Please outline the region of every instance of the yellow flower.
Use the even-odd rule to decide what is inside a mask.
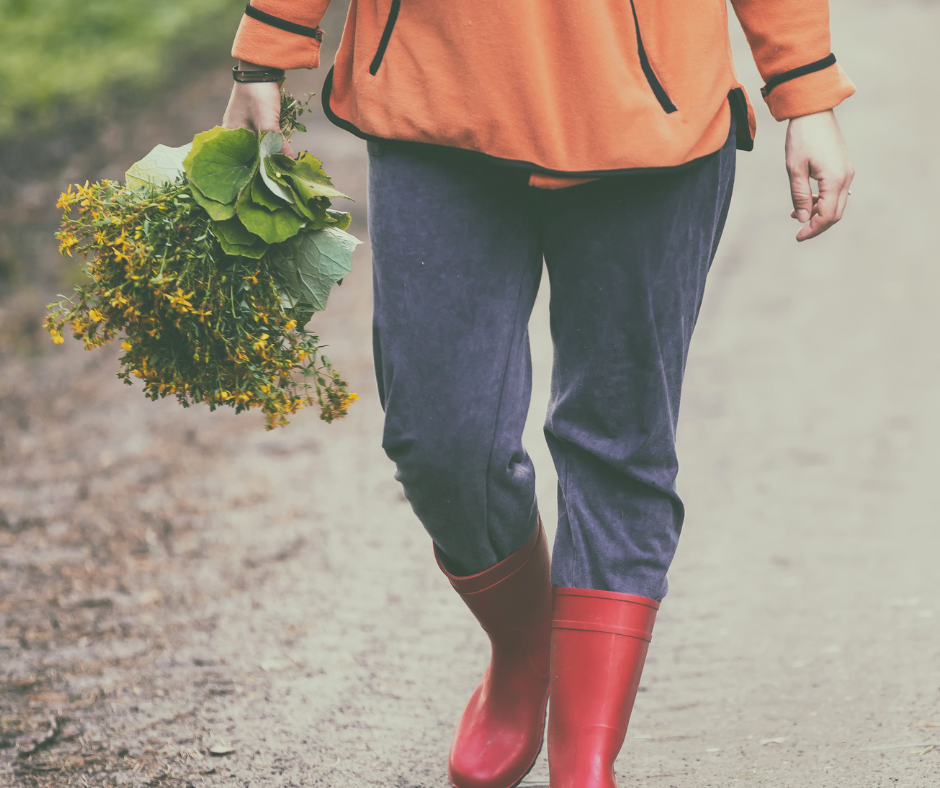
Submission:
[[[193,311],[193,307],[189,300],[194,295],[194,291],[186,294],[177,286],[176,295],[166,294],[164,295],[169,299],[172,306],[182,313],[190,312]]]
[[[65,232],[60,235],[59,254],[66,254],[71,257],[72,255],[72,248],[78,245],[79,241],[73,233],[69,232]]]
[[[56,204],[56,208],[61,209],[69,207],[74,201],[74,196],[72,192],[72,185],[69,185],[67,191],[61,193]]]
[[[126,341],[122,341],[121,346],[125,351],[129,351],[133,349],[133,348],[132,344],[128,342],[125,340]]]

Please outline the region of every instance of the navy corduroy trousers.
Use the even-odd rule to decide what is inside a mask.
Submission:
[[[735,171],[734,128],[720,152],[686,169],[608,178],[559,190],[541,190],[528,186],[527,172],[490,161],[470,161],[426,147],[390,142],[370,142],[369,216],[374,270],[374,354],[379,393],[386,414],[383,442],[408,499],[452,573],[470,575],[496,565],[524,543],[537,522],[534,469],[521,440],[530,399],[531,377],[527,326],[545,262],[551,286],[551,331],[554,353],[550,403],[544,430],[558,473],[559,518],[552,560],[552,583],[557,586],[599,589],[662,599],[685,513],[675,488],[677,469],[675,438],[683,372],[707,277],[728,211]]]

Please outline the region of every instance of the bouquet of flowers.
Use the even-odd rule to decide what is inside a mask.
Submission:
[[[350,272],[352,251],[360,241],[346,232],[351,216],[330,208],[332,199],[347,197],[334,188],[318,160],[304,151],[295,160],[281,152],[285,138],[302,125],[297,120],[308,104],[282,94],[282,133],[216,128],[196,135],[192,143],[177,149],[159,145],[126,173],[126,182],[105,181],[70,187],[58,200],[64,216],[57,236],[62,254],[83,256],[87,281],[75,288],[75,294],[50,305],[44,326],[58,344],[68,329],[91,350],[123,334],[120,378],[129,384],[139,378],[150,400],[173,395],[184,406],[203,401],[211,407],[232,406],[238,412],[260,407],[268,430],[288,423],[287,415],[315,403],[327,423],[344,415],[355,398],[322,351],[318,336],[305,328],[314,313],[325,308],[331,288]]]

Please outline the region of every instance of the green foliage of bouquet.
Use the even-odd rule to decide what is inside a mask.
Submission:
[[[258,407],[265,413],[267,429],[288,424],[287,416],[308,405],[317,404],[326,422],[342,417],[355,397],[323,353],[317,335],[304,328],[314,313],[325,308],[331,288],[350,271],[352,252],[359,241],[346,232],[351,215],[331,209],[331,200],[341,197],[316,159],[305,152],[295,160],[281,153],[283,135],[217,127],[196,136],[192,144],[177,149],[160,145],[128,171],[125,184],[109,181],[68,188],[57,204],[65,211],[58,237],[62,254],[84,256],[89,282],[76,287],[76,294],[51,305],[45,324],[55,342],[63,343],[66,327],[91,350],[123,334],[120,378],[129,384],[138,377],[151,400],[173,395],[184,407],[197,402],[235,407],[236,413]],[[288,110],[298,104],[287,96],[283,106]]]

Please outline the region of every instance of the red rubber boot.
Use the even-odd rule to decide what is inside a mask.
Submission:
[[[624,741],[636,695],[659,603],[649,598],[611,592],[555,587],[552,623],[551,702],[548,738],[548,757],[551,788],[615,788],[614,763]]]
[[[549,682],[552,594],[547,540],[540,522],[533,534],[522,547],[497,565],[479,574],[467,577],[456,577],[441,568],[490,638],[492,649],[491,663],[469,702],[457,727],[449,756],[448,776],[454,788],[510,788],[518,784],[533,766],[542,746]]]

